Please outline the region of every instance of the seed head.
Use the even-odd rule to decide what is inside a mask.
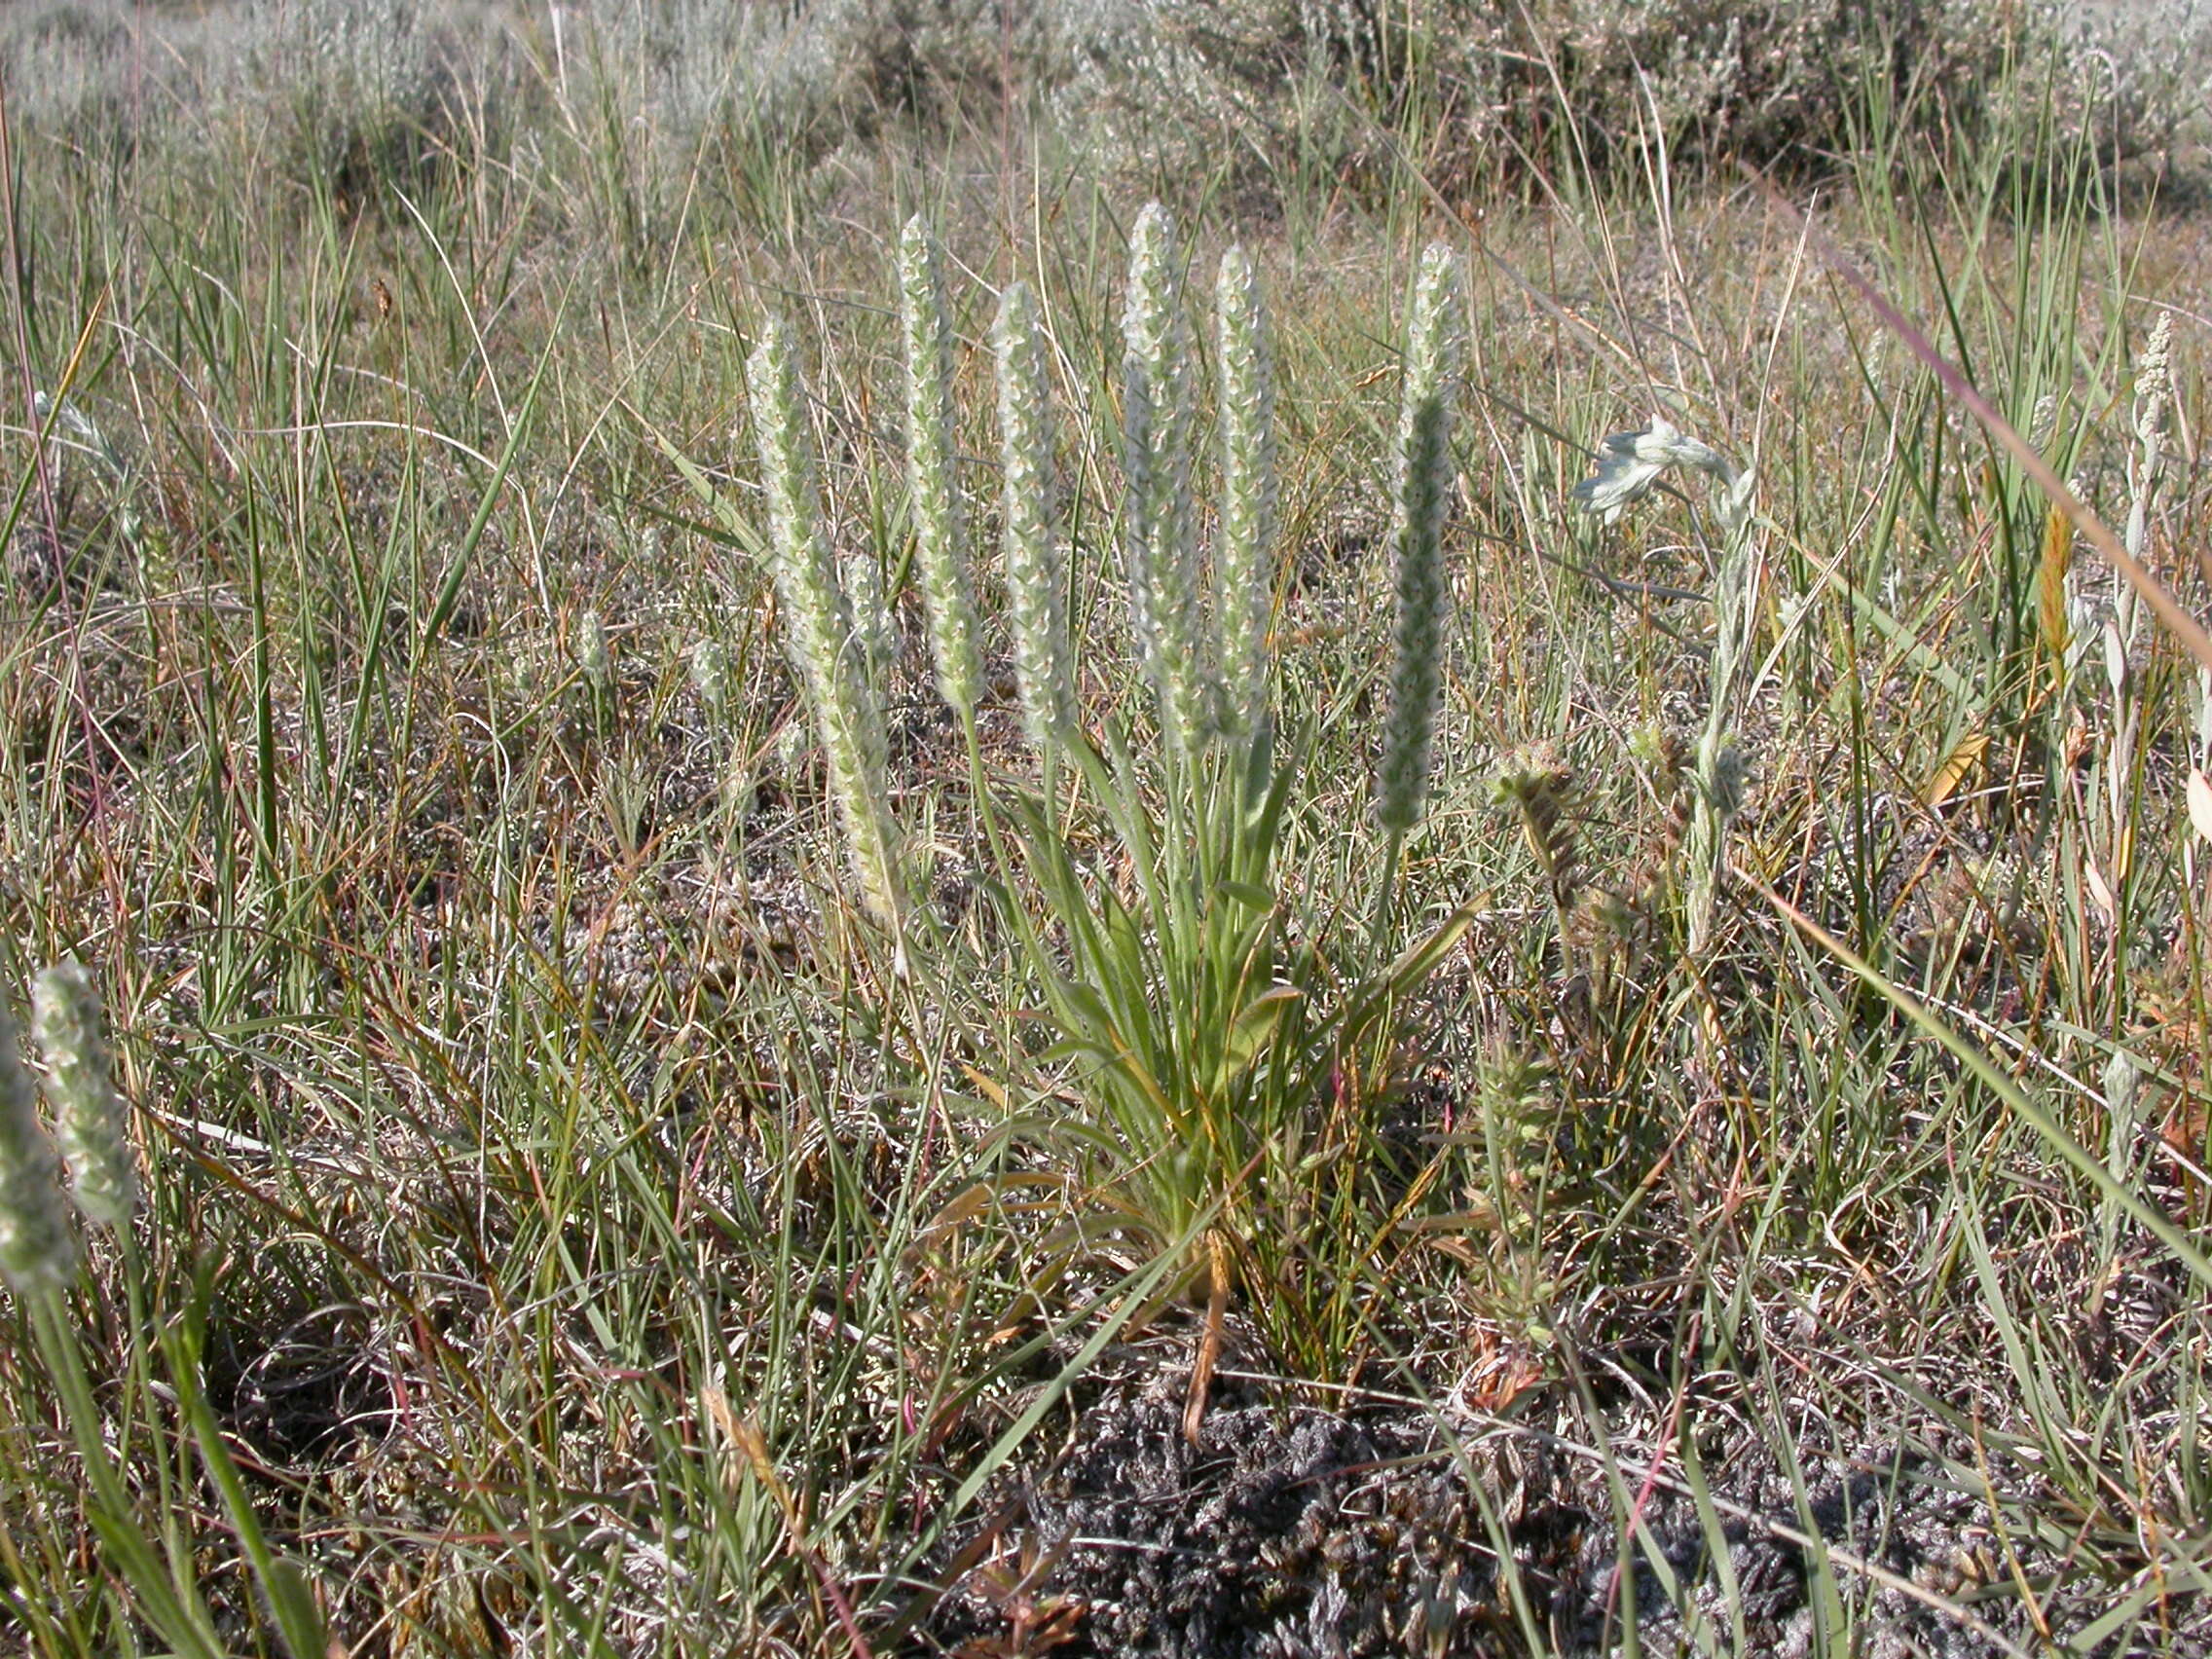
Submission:
[[[977,618],[966,550],[959,491],[953,463],[950,328],[943,302],[936,243],[918,214],[903,229],[900,256],[901,312],[904,340],[909,468],[921,582],[928,608],[938,683],[946,702],[964,717],[974,709],[983,685]]]
[[[1124,319],[1125,529],[1132,613],[1139,645],[1161,701],[1163,723],[1171,740],[1187,749],[1200,745],[1220,727],[1218,671],[1201,606],[1190,478],[1193,410],[1190,329],[1183,310],[1179,256],[1172,218],[1155,202],[1141,212],[1132,233]]]
[[[55,1110],[55,1137],[72,1179],[72,1193],[78,1209],[95,1226],[126,1226],[139,1198],[137,1173],[128,1135],[128,1106],[114,1086],[102,1029],[98,999],[87,972],[72,960],[40,973],[33,985],[33,1032],[47,1069],[47,1091]]]
[[[1396,446],[1396,499],[1393,528],[1396,608],[1392,699],[1380,776],[1378,818],[1387,830],[1402,835],[1419,822],[1425,802],[1433,728],[1440,692],[1443,642],[1450,596],[1442,554],[1442,526],[1453,476],[1451,434],[1456,385],[1465,343],[1459,263],[1448,248],[1434,243],[1422,255],[1411,311],[1402,411]]]
[[[0,1011],[0,1275],[19,1291],[64,1283],[73,1268],[75,1248],[57,1180],[58,1166],[53,1146],[40,1124],[33,1080],[21,1061],[14,1021]]]
[[[690,679],[702,707],[712,720],[719,722],[725,719],[729,710],[730,692],[728,652],[719,640],[702,639],[694,645],[689,654]]]
[[[1714,746],[1701,782],[1715,816],[1724,824],[1740,814],[1744,806],[1749,767],[1743,749],[1732,740],[1724,739]]]
[[[611,658],[603,617],[597,609],[587,609],[577,615],[573,649],[577,666],[592,692],[603,694],[612,687],[613,678]]]
[[[2170,352],[2172,312],[2161,311],[2153,325],[2135,384],[2135,423],[2138,438],[2147,450],[2157,451],[2162,441],[2173,391]]]
[[[790,650],[809,692],[848,851],[864,904],[878,924],[896,932],[902,912],[902,880],[897,831],[888,810],[888,747],[876,679],[875,630],[858,622],[821,519],[803,394],[789,330],[771,318],[748,363],[748,379],[769,512],[775,581],[785,609]]]
[[[1573,774],[1547,751],[1531,754],[1500,773],[1494,785],[1497,797],[1518,815],[1526,843],[1551,888],[1562,913],[1571,906],[1580,888],[1581,857],[1579,837],[1574,821]]]
[[[2114,1120],[2122,1122],[2131,1121],[2142,1071],[2132,1056],[2124,1051],[2116,1049],[2103,1076],[2107,1107]]]
[[[1223,498],[1217,582],[1223,663],[1230,685],[1230,716],[1246,731],[1263,722],[1268,698],[1266,638],[1275,582],[1272,562],[1277,494],[1272,371],[1264,308],[1253,266],[1240,247],[1232,247],[1222,260],[1217,288],[1223,461]]]
[[[1051,525],[1051,419],[1036,306],[1027,285],[1016,282],[1004,291],[992,333],[998,370],[998,406],[1004,473],[1003,547],[1014,654],[1026,730],[1041,753],[1050,753],[1077,722],[1071,651],[1064,610],[1064,565]]]

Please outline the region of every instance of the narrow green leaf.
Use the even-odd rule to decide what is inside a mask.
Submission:
[[[1303,993],[1294,986],[1280,984],[1269,990],[1246,1007],[1232,1023],[1225,1042],[1221,1064],[1212,1086],[1215,1094],[1223,1093],[1235,1076],[1247,1068],[1257,1054],[1269,1044],[1288,1011],[1302,999]]]

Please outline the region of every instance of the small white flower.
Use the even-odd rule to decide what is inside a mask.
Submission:
[[[108,447],[97,428],[73,402],[65,398],[57,406],[48,392],[40,390],[34,394],[33,407],[35,418],[42,424],[54,419],[74,437],[94,450],[103,451]]]
[[[51,422],[77,447],[93,456],[116,481],[126,480],[128,473],[120,454],[102,430],[69,399],[63,397],[58,404],[43,389],[34,393],[33,406],[34,419],[43,425]]]
[[[1610,434],[1600,445],[1597,474],[1575,486],[1571,497],[1579,506],[1610,525],[1616,522],[1627,507],[1643,498],[1670,467],[1684,466],[1707,472],[1720,482],[1728,493],[1721,505],[1722,518],[1733,521],[1750,512],[1750,473],[1739,474],[1735,466],[1711,447],[1682,433],[1662,417],[1654,417],[1647,429]]]

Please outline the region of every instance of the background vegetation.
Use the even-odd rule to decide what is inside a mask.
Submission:
[[[1416,1576],[1341,1617],[1349,1651],[1899,1651],[1902,1604],[1965,1651],[2207,1652],[2212,1471],[2206,1464],[2204,855],[2212,830],[2212,693],[2029,477],[1736,165],[1758,165],[2200,614],[2207,32],[2187,10],[1965,5],[988,4],[936,0],[472,6],[20,4],[1,18],[8,571],[0,609],[0,911],[10,988],[74,955],[98,983],[145,1172],[135,1228],[91,1239],[61,1320],[0,1305],[0,1631],[41,1655],[185,1647],[158,1614],[164,1580],[225,1651],[281,1650],[292,1581],[354,1653],[1208,1650],[1130,1624],[1069,1541],[1009,1500],[1047,1489],[1107,1401],[1160,1393],[1206,1445],[1205,1391],[1285,1422],[1324,1405],[1454,1483],[1458,1519],[1392,1548]],[[1050,1002],[979,814],[1045,782],[1002,695],[968,745],[935,694],[915,586],[894,249],[918,211],[946,249],[956,434],[987,615],[1004,614],[988,327],[1004,287],[1030,283],[1045,338],[1086,721],[1148,733],[1119,562],[1122,270],[1149,197],[1180,210],[1198,274],[1241,239],[1273,319],[1283,493],[1271,611],[1277,734],[1303,781],[1272,832],[1271,921],[1325,997],[1459,915],[1436,970],[1267,1120],[1279,1181],[1234,1283],[1129,1208],[1157,1169],[1038,1016]],[[830,537],[891,604],[888,808],[929,859],[933,948],[904,965],[854,895],[777,612],[745,361],[774,313],[799,340]],[[1446,538],[1452,613],[1430,795],[1377,939],[1366,908],[1391,842],[1369,813],[1391,654],[1390,453],[1415,261],[1439,238],[1466,260],[1468,361]],[[1676,477],[1610,525],[1571,506],[1603,440],[1662,416],[1756,474],[1755,529],[1733,565],[1704,480]],[[1020,869],[1125,897],[1127,835],[1079,811]],[[1788,1543],[1793,1623],[1778,1633],[1732,1564],[1746,1530]],[[1315,1543],[1278,1590],[1304,1616],[1349,1574]],[[1532,1448],[1582,1473],[1519,1498]],[[66,1334],[100,1418],[66,1408]],[[1940,1528],[1867,1536],[1916,1502]]]

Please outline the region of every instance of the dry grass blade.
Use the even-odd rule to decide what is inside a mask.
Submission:
[[[872,1659],[872,1650],[862,1632],[851,1604],[820,1553],[807,1539],[805,1520],[797,1499],[776,1466],[761,1430],[754,1418],[731,1421],[725,1400],[719,1412],[715,1408],[719,1393],[702,1395],[720,1431],[731,1436],[758,1482],[773,1496],[793,1552],[809,1567],[857,1659]]]
[[[1208,1232],[1206,1241],[1210,1272],[1210,1285],[1206,1315],[1189,1385],[1183,1426],[1185,1438],[1194,1447],[1198,1445],[1210,1387],[1222,1348],[1223,1329],[1233,1279],[1228,1241],[1217,1228]]]

